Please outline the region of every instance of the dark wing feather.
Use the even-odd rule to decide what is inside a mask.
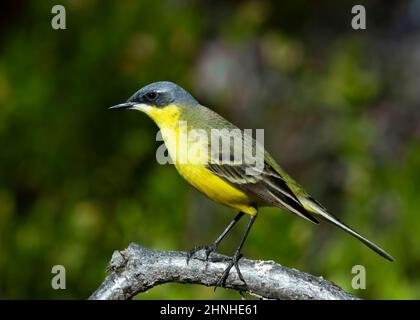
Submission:
[[[264,168],[258,175],[251,175],[247,174],[247,170],[256,170],[251,167],[243,164],[230,164],[232,163],[217,164],[211,163],[207,165],[208,169],[218,176],[239,189],[262,200],[264,202],[271,205],[285,208],[298,215],[314,223],[319,223],[319,221],[306,210],[281,176],[267,163],[265,163]]]

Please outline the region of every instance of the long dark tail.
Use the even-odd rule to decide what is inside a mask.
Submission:
[[[386,259],[390,261],[394,261],[394,258],[384,250],[377,245],[361,235],[329,213],[320,205],[315,201],[309,198],[299,198],[305,208],[310,212],[314,214],[323,218],[329,222],[339,227],[345,231],[359,240],[368,247]]]

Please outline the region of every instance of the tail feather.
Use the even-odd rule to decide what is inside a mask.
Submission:
[[[306,198],[299,198],[304,207],[310,212],[312,212],[317,215],[322,217],[329,222],[339,227],[348,233],[356,238],[368,247],[374,251],[381,256],[390,261],[394,261],[394,258],[384,250],[374,243],[367,239],[345,224],[332,215],[327,212],[323,207],[314,200],[304,197]]]

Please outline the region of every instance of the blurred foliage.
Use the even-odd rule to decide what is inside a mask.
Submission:
[[[344,233],[324,224],[318,227],[275,209],[263,209],[244,249],[245,256],[257,259],[270,259],[326,278],[364,298],[403,299],[420,298],[420,216],[417,211],[420,206],[420,82],[419,1],[361,1],[367,8],[367,30],[357,32],[350,27],[352,1],[296,1],[280,2],[258,1],[121,1],[75,0],[61,1],[67,11],[67,30],[52,30],[51,25],[53,1],[4,1],[0,16],[0,298],[87,298],[104,278],[106,265],[114,249],[123,249],[132,241],[157,249],[183,250],[211,242],[235,213],[211,202],[188,186],[171,166],[160,166],[155,162],[156,126],[141,113],[108,111],[107,107],[125,100],[142,85],[159,80],[171,80],[183,86],[200,100],[243,128],[265,128],[266,146],[285,168],[328,208],[356,229],[388,250],[397,260],[393,263],[387,262]],[[199,286],[169,284],[155,288],[137,298],[239,298],[238,293]],[[66,266],[67,290],[51,290],[51,267],[57,264]],[[353,290],[351,268],[357,264],[365,265],[367,272],[367,290]],[[223,244],[220,251],[231,254],[239,240],[244,221]]]

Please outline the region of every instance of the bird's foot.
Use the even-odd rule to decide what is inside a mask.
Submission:
[[[216,250],[217,248],[217,244],[213,243],[212,244],[203,246],[198,246],[194,248],[187,253],[187,264],[188,264],[190,260],[197,252],[201,250],[205,250],[206,260],[205,258],[206,262],[209,258],[210,254]]]
[[[226,281],[233,266],[236,270],[239,278],[243,283],[246,288],[247,285],[239,268],[238,261],[242,258],[242,254],[238,251],[236,251],[234,255],[231,259],[228,266],[218,281],[215,286],[214,291],[219,287],[224,287],[226,283]]]

